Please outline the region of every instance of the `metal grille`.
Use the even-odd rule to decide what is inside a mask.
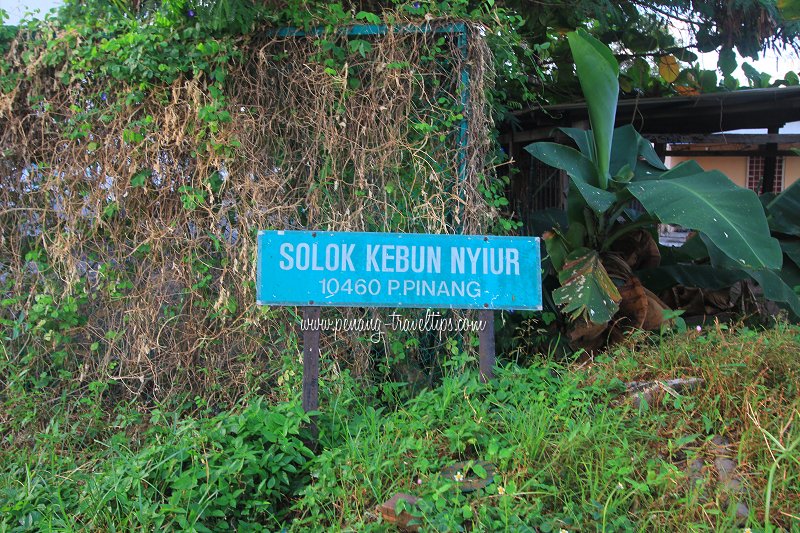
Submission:
[[[765,159],[763,156],[752,156],[748,158],[747,188],[759,193],[761,192],[761,185],[764,177]],[[784,157],[776,157],[775,174],[775,179],[773,185],[773,190],[770,192],[778,193],[782,191],[784,186]]]
[[[566,175],[563,171],[556,169],[545,164],[540,161],[536,160],[531,166],[528,178],[530,186],[531,201],[530,210],[535,211],[551,208],[565,209],[567,188]]]
[[[507,191],[513,213],[523,224],[522,233],[526,235],[535,235],[544,231],[537,212],[548,210],[565,210],[568,187],[568,177],[564,172],[549,166],[532,157],[524,148],[527,143],[515,143],[510,147],[514,157],[514,168],[510,174],[510,185]]]

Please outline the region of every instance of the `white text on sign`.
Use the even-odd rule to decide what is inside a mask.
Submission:
[[[366,244],[365,264],[357,268],[353,261],[356,244],[327,244],[322,251],[317,243],[283,243],[280,247],[281,260],[279,266],[283,270],[342,272],[360,271],[390,273],[419,273],[438,274],[442,272],[443,250],[448,258],[443,264],[449,265],[449,273],[454,274],[493,275],[520,275],[519,252],[517,248],[487,248],[424,246]]]

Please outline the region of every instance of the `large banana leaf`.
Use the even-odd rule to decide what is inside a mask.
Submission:
[[[603,213],[610,209],[617,199],[616,194],[582,182],[578,180],[573,180],[574,184],[589,207],[598,214]]]
[[[556,143],[548,142],[539,142],[525,146],[525,150],[533,156],[549,166],[563,170],[572,178],[587,184],[593,185],[597,185],[594,167],[592,161],[580,152],[568,146]]]
[[[677,178],[632,183],[628,189],[642,204],[647,211],[664,223],[676,224],[703,232],[723,253],[735,261],[739,268],[760,269],[780,269],[782,262],[782,254],[778,241],[771,237],[764,212],[756,195],[752,191],[737,186],[719,171],[707,171],[701,173]]]
[[[541,235],[553,228],[567,228],[568,224],[566,213],[563,209],[557,208],[547,208],[547,209],[535,211],[530,214],[526,225],[526,229],[530,235]]]
[[[558,271],[564,268],[564,265],[571,250],[581,247],[586,235],[586,230],[583,224],[574,221],[565,232],[553,226],[551,231],[546,232],[543,237],[547,254],[554,268]]]
[[[762,288],[767,299],[784,304],[789,307],[796,316],[800,317],[800,298],[793,290],[777,273],[769,270],[760,270],[756,271],[750,270],[745,270]]]
[[[781,241],[780,245],[784,253],[788,257],[797,265],[800,266],[800,241]]]
[[[639,151],[639,156],[643,158],[647,164],[658,170],[665,171],[667,170],[667,168],[649,141],[639,135],[638,147]]]
[[[756,281],[762,288],[765,298],[788,307],[795,315],[800,316],[800,298],[784,280],[785,275],[768,270],[730,270],[707,265],[674,265],[641,271],[637,274],[644,285],[655,292],[659,292],[672,286],[680,284],[690,287],[698,287],[713,290],[717,290],[729,287],[738,281],[750,277]]]
[[[788,286],[789,285],[797,293],[800,286],[800,263],[787,254],[785,248],[784,250],[785,254],[783,267],[780,272],[780,276]]]
[[[609,172],[612,176],[627,164],[631,168],[636,171],[639,158],[643,158],[644,172],[659,173],[668,170],[656,153],[649,141],[641,136],[631,125],[626,125],[613,130]],[[575,128],[561,127],[560,130],[574,141],[582,154],[592,161],[596,160],[592,131]]]
[[[556,143],[540,142],[524,147],[530,154],[550,166],[566,171],[578,191],[586,203],[594,212],[601,213],[609,209],[617,199],[616,195],[596,186],[595,172],[591,161],[580,152],[570,147]]]
[[[773,198],[765,207],[769,224],[772,229],[777,232],[792,235],[800,236],[800,179],[781,193]]]
[[[800,316],[800,298],[786,282],[778,272],[767,270],[739,269],[758,283],[762,288],[766,298],[773,301],[784,304],[790,308],[795,315]],[[707,235],[700,235],[707,247],[712,266],[721,269],[735,269],[737,265],[714,244]],[[787,272],[787,281],[795,273],[789,269],[781,269]]]
[[[622,127],[616,128],[613,132],[613,139],[610,160],[609,172],[613,176],[626,165],[633,170],[636,167],[639,155],[639,141],[641,137],[631,125],[627,125]]]
[[[697,287],[712,290],[718,290],[729,287],[738,281],[749,277],[743,270],[736,270],[722,269],[709,265],[679,265],[664,266],[643,270],[636,273],[643,285],[652,291],[658,293],[676,285],[683,285],[689,287]]]
[[[664,179],[673,179],[681,177],[689,176],[705,172],[703,168],[699,164],[692,160],[688,160],[680,163],[666,172],[654,171],[648,168],[646,172],[637,172],[633,181],[648,181]]]
[[[696,236],[692,236],[685,241],[680,247],[662,246],[659,248],[662,259],[661,265],[671,265],[683,263],[689,264],[697,262],[701,262],[709,258],[708,250],[702,239]]]
[[[603,324],[609,321],[618,310],[621,297],[616,287],[608,275],[600,260],[599,254],[594,250],[580,248],[569,255],[563,268],[559,273],[559,280],[562,286],[553,292],[554,301],[558,305],[563,307],[563,312],[569,314],[574,321],[580,317],[597,324]]]
[[[618,78],[619,74],[619,66],[609,48],[583,30],[568,33],[568,39],[582,90],[587,102],[596,155],[597,185],[602,189],[606,189],[610,178],[609,171],[612,141],[619,88]]]
[[[571,138],[577,145],[581,153],[589,159],[593,161],[597,158],[594,152],[594,144],[591,130],[586,130],[578,128],[562,127],[558,129]]]

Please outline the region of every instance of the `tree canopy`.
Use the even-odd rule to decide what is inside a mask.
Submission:
[[[187,0],[66,0],[57,18],[60,25],[99,25],[111,20],[113,29],[122,21],[152,21],[158,25],[179,28],[193,26],[199,34],[211,36],[243,36],[255,34],[267,27],[347,24],[384,21],[384,12],[398,12],[413,19],[466,18],[480,21],[492,29],[501,93],[512,107],[537,98],[548,102],[572,100],[580,95],[564,34],[581,27],[611,46],[621,64],[623,92],[648,95],[678,94],[737,89],[740,83],[732,74],[741,65],[751,87],[798,83],[796,72],[774,81],[746,63],[738,66],[734,49],[741,57],[755,59],[767,49],[797,53],[800,48],[800,9],[796,0],[737,0],[723,3],[717,0],[418,0],[354,0],[339,2],[309,1]],[[697,52],[720,52],[716,71],[704,71],[696,65]],[[0,43],[7,42],[14,33],[8,29],[0,33]],[[679,42],[678,34],[688,37]]]
[[[508,0],[507,5],[526,15],[523,27],[519,30],[525,42],[535,43],[540,67],[547,87],[552,90],[551,98],[569,100],[575,96],[577,88],[569,66],[572,62],[563,35],[565,31],[582,27],[613,48],[622,68],[621,90],[640,94],[658,95],[670,93],[703,92],[721,89],[737,89],[740,83],[732,75],[737,66],[734,50],[742,57],[756,59],[767,49],[797,53],[800,41],[800,23],[796,18],[796,3],[753,0],[720,1],[574,0],[555,2],[532,0]],[[718,71],[704,71],[696,65],[697,53],[719,51]],[[750,86],[761,87],[771,84],[769,78],[746,63],[742,65]],[[788,73],[785,78],[774,83],[792,85],[797,83],[797,73]],[[688,38],[683,43],[675,37],[680,34]],[[568,79],[558,75],[569,71]]]

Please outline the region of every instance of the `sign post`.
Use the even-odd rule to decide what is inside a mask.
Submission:
[[[303,367],[302,390],[302,405],[305,412],[316,411],[319,406],[319,385],[320,333],[320,329],[315,327],[303,330]],[[318,323],[321,314],[319,306],[304,307],[303,320],[309,323]],[[317,429],[316,424],[312,424],[311,429],[314,439],[317,435]]]
[[[302,231],[259,231],[258,238],[257,278],[257,302],[261,305],[303,306],[306,327],[303,332],[303,406],[306,411],[318,410],[320,307],[375,307],[441,309],[478,309],[480,321],[485,325],[479,333],[480,349],[480,375],[483,382],[492,378],[495,363],[494,310],[540,310],[542,301],[539,239],[529,237]]]
[[[480,321],[487,325],[479,332],[479,371],[481,381],[485,383],[493,378],[493,372],[495,364],[495,346],[494,323],[494,310],[483,309],[478,312]]]

